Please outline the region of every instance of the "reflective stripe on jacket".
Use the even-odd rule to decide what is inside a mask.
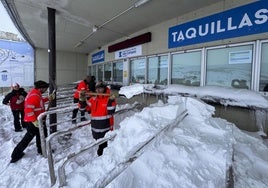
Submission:
[[[43,112],[45,112],[45,107],[44,103],[48,101],[48,98],[42,98],[42,96],[41,92],[37,89],[33,88],[26,97],[25,100],[24,113],[25,111],[24,121],[27,122],[32,122],[36,121],[38,116]]]

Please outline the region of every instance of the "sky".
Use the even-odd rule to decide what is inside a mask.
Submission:
[[[20,35],[20,34],[14,25],[7,12],[2,3],[1,1],[0,3],[0,19],[1,17],[0,31],[3,31],[12,33]]]
[[[174,86],[167,86],[163,89],[157,90],[148,85],[137,84],[120,88],[119,93],[130,99],[136,95],[146,92],[173,94],[167,101],[159,101],[148,106],[139,111],[130,111],[115,115],[116,129],[105,136],[115,138],[108,142],[108,146],[101,157],[96,157],[96,148],[87,151],[63,164],[72,153],[77,153],[82,149],[94,143],[89,126],[85,126],[74,132],[70,138],[58,137],[52,140],[53,156],[55,164],[57,182],[53,187],[60,187],[58,169],[63,168],[66,172],[62,176],[66,178],[66,187],[83,187],[136,188],[160,187],[171,188],[221,188],[225,188],[226,173],[231,165],[234,172],[234,188],[268,188],[268,141],[260,136],[260,132],[249,132],[240,130],[232,123],[220,118],[214,118],[215,108],[201,101],[201,97],[228,98],[235,105],[245,106],[268,107],[268,101],[256,92],[246,90],[211,87],[199,87],[198,93],[194,87]],[[12,118],[9,107],[1,104],[0,109],[0,166],[0,187],[24,188],[29,187],[43,188],[50,187],[50,180],[47,159],[37,154],[34,139],[25,151],[25,156],[16,163],[9,164],[11,151],[24,135],[26,131],[15,133],[13,129]],[[128,108],[138,103],[117,105],[117,110]],[[196,93],[194,97],[183,97],[174,94],[179,91],[188,95]],[[62,130],[73,126],[68,123],[62,123],[57,129]],[[57,118],[68,119],[72,115],[68,113]],[[227,100],[222,100],[226,106]],[[0,96],[1,101],[4,96]]]

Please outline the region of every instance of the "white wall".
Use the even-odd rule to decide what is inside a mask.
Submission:
[[[56,84],[59,84],[58,85],[71,83],[85,78],[87,74],[87,55],[85,54],[76,53],[59,51],[56,54]],[[49,81],[48,76],[48,72],[49,58],[48,54],[47,49],[40,49],[40,48],[35,51],[36,55],[35,68],[35,80],[43,80],[48,82]]]

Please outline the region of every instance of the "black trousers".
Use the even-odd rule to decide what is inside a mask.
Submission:
[[[12,112],[14,120],[14,126],[15,130],[20,130],[22,126],[24,129],[26,126],[24,120],[24,110],[12,110]]]
[[[103,138],[108,131],[104,132],[96,132],[92,130],[92,132],[93,138],[97,140],[98,139]],[[97,151],[98,156],[101,156],[103,153],[104,148],[105,148],[109,145],[107,144],[109,143],[105,142],[101,144],[100,144]]]
[[[78,109],[74,109],[72,113],[72,120],[75,121],[77,120],[73,120],[77,117]],[[81,113],[81,121],[85,121],[85,111],[80,111]],[[79,101],[79,99],[75,98],[73,100],[74,103],[78,103]]]
[[[26,122],[27,130],[26,134],[25,135],[22,139],[17,145],[14,149],[11,155],[11,158],[14,159],[19,158],[23,152],[27,147],[34,137],[36,137],[36,141],[37,151],[38,153],[42,154],[41,143],[40,137],[39,128],[35,127],[31,122]],[[45,125],[44,133],[45,131],[45,135],[47,138],[47,129]]]

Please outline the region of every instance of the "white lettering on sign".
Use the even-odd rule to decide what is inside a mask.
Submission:
[[[205,36],[209,34],[213,34],[222,33],[228,31],[240,29],[244,27],[251,27],[255,24],[257,25],[264,24],[268,21],[268,17],[267,12],[268,14],[268,9],[263,8],[255,12],[254,17],[250,18],[250,17],[246,12],[243,16],[240,21],[238,25],[233,24],[233,17],[228,17],[227,20],[226,24],[224,25],[222,20],[212,21],[211,23],[207,23],[203,25],[199,25],[197,28],[193,27],[188,28],[186,31],[181,31],[183,30],[173,32],[171,33],[173,42],[179,42],[187,39],[191,39]]]

